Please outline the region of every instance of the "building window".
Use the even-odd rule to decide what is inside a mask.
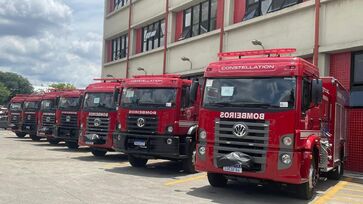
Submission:
[[[352,90],[363,90],[363,51],[358,52],[352,53],[352,78],[351,82]]]
[[[146,26],[142,28],[142,52],[144,52],[160,47],[164,45],[164,44],[165,22],[163,18],[162,20],[155,22]]]
[[[180,40],[199,35],[216,29],[217,2],[217,0],[207,0],[185,10],[184,9],[183,20],[183,31],[181,37],[178,39]]]
[[[302,2],[302,0],[247,0],[246,3],[246,11],[245,15],[244,20],[248,20],[262,15],[280,10],[297,4]]]
[[[128,0],[110,0],[113,1],[114,9],[115,10],[116,10],[125,6],[128,2]]]
[[[113,61],[121,59],[126,57],[127,56],[128,48],[128,38],[127,34],[126,34],[114,39],[113,38],[111,42],[112,50],[112,54],[111,52],[112,60],[110,61]]]

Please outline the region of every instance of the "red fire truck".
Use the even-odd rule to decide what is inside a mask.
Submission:
[[[197,100],[191,101],[191,90],[191,86],[195,87],[199,83],[192,83],[192,81],[180,78],[178,75],[151,75],[149,76],[135,76],[135,78],[125,80],[119,111],[119,122],[116,133],[114,136],[114,149],[128,154],[128,158],[131,165],[135,167],[144,167],[149,159],[158,158],[183,161],[184,170],[188,172],[195,172],[193,154],[195,151],[195,134],[197,127],[197,115],[198,111]],[[192,93],[196,95],[197,91]]]
[[[24,95],[18,94],[11,99],[8,108],[8,127],[20,138],[24,138],[26,134],[27,133],[25,133],[21,131],[22,127],[23,117],[23,111],[24,101],[28,95]]]
[[[32,94],[25,98],[24,103],[23,112],[24,110],[22,128],[21,132],[22,132],[26,134],[29,134],[31,139],[34,141],[39,141],[41,138],[37,136],[38,119],[40,118],[40,105],[43,95],[41,94]]]
[[[244,178],[288,184],[294,188],[301,198],[311,199],[320,174],[325,173],[332,178],[339,179],[343,172],[343,165],[345,156],[346,120],[346,114],[345,107],[349,101],[347,93],[337,80],[330,78],[320,79],[318,68],[303,59],[295,57],[280,57],[281,55],[293,53],[296,49],[274,49],[270,50],[223,53],[218,55],[226,60],[209,64],[205,71],[204,94],[200,111],[197,147],[196,170],[207,172],[209,182],[212,186],[219,187],[225,186],[230,178],[237,180]]]
[[[44,93],[44,95],[41,102],[40,112],[40,116],[38,121],[37,136],[42,138],[46,138],[49,143],[54,145],[59,143],[60,141],[61,140],[55,138],[54,136],[54,132],[56,123],[56,109],[59,101],[59,97],[61,93],[61,91],[56,89],[51,89],[47,91],[49,92]]]
[[[78,138],[80,129],[81,106],[83,98],[83,90],[64,90],[60,95],[58,106],[56,112],[56,120],[55,135],[54,137],[58,140],[65,140],[66,144],[69,149],[78,149]]]
[[[116,104],[119,94],[118,94],[121,87],[121,83],[123,79],[108,78],[106,79],[95,79],[102,82],[92,83],[86,88],[85,93],[81,116],[81,130],[78,144],[81,146],[89,146],[93,155],[96,156],[104,156],[109,151],[113,151],[112,147],[113,145],[112,135],[116,128],[117,114],[117,108]]]

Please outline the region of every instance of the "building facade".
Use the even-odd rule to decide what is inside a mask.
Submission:
[[[292,47],[297,49],[296,55],[311,61],[318,65],[322,76],[335,76],[350,92],[350,107],[347,113],[348,117],[348,149],[349,155],[346,167],[350,170],[363,172],[363,22],[363,14],[360,10],[363,6],[363,1],[359,0],[105,0],[104,34],[102,76],[128,77],[146,72],[148,74],[177,73],[187,76],[200,75],[208,63],[218,60],[217,53],[222,52],[245,50],[261,49],[251,42],[257,39],[265,49],[274,48]]]

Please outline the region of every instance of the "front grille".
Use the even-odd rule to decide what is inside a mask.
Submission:
[[[87,134],[96,134],[106,140],[108,132],[109,128],[109,119],[108,117],[100,116],[88,116],[87,121],[86,135]]]
[[[157,133],[158,121],[157,116],[153,116],[137,115],[128,115],[127,122],[127,131],[130,133],[134,133],[151,134],[155,134]],[[146,124],[142,127],[139,127],[137,124],[138,119],[144,119],[145,122],[143,123]]]
[[[55,123],[55,115],[43,115],[42,122],[42,126],[45,127],[53,127]]]
[[[31,113],[27,114],[25,114],[24,120],[24,124],[28,125],[32,125],[36,124],[36,117],[34,113],[29,114]]]
[[[61,117],[61,123],[60,127],[62,128],[69,129],[76,129],[78,128],[77,123],[78,125],[78,116],[73,114],[62,114]]]
[[[269,122],[265,121],[257,120],[237,120],[215,119],[215,139],[214,154],[215,162],[216,167],[216,158],[228,154],[232,152],[241,152],[250,156],[253,158],[254,163],[251,169],[245,171],[264,171],[265,169],[267,148],[268,147],[269,131]],[[247,135],[242,137],[238,137],[233,134],[233,129],[234,125],[244,123],[248,128]]]
[[[20,115],[11,115],[11,121],[10,119],[11,123],[15,124],[19,124],[20,120]]]

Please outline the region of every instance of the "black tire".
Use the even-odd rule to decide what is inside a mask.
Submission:
[[[311,161],[311,165],[309,171],[309,175],[308,182],[301,184],[297,185],[297,189],[298,197],[305,200],[311,200],[314,194],[316,185],[318,181],[318,176],[319,174],[317,166],[316,157],[314,154]]]
[[[77,142],[66,142],[66,145],[68,148],[73,150],[78,149],[79,146]]]
[[[94,149],[92,148],[91,150],[92,154],[96,157],[104,157],[106,155],[107,151],[105,150]]]
[[[26,135],[26,133],[16,132],[18,133],[15,133],[18,138],[24,138]]]
[[[207,173],[208,180],[211,186],[216,187],[225,187],[227,185],[228,181],[228,180],[225,176],[221,174],[211,173]]]
[[[328,179],[336,180],[340,180],[342,177],[344,173],[344,165],[341,161],[340,164],[333,170],[329,172],[328,173]]]
[[[190,152],[188,154],[188,159],[184,159],[182,162],[183,164],[183,168],[184,172],[189,173],[196,173],[195,166],[196,149],[196,144],[194,143],[191,144]]]
[[[138,168],[140,168],[145,167],[148,161],[148,159],[143,158],[139,158],[132,155],[128,155],[128,160],[131,165],[132,166]]]
[[[32,140],[33,141],[40,141],[41,139],[41,137],[39,137],[36,135],[30,135],[30,137]]]
[[[60,140],[54,139],[48,139],[49,144],[54,145],[55,145],[59,144]]]

